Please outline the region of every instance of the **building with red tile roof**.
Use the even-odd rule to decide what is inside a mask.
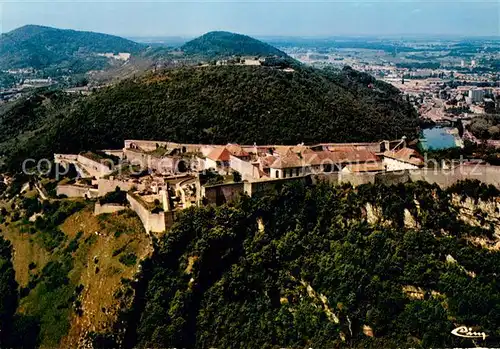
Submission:
[[[342,171],[348,173],[374,172],[380,172],[385,171],[385,167],[383,163],[382,162],[378,162],[370,163],[372,162],[368,162],[366,163],[358,163],[350,164],[346,165]]]
[[[206,156],[205,163],[205,167],[206,169],[211,168],[218,169],[216,168],[227,167],[229,166],[230,155],[231,155],[229,151],[224,147],[216,147]]]
[[[250,154],[246,151],[239,145],[238,144],[234,144],[228,143],[225,148],[228,150],[230,154],[241,159],[248,159],[250,158]]]
[[[402,148],[396,151],[394,150],[384,152],[384,163],[386,166],[388,171],[393,171],[409,169],[416,169],[420,168],[424,166],[424,160],[422,156],[415,150],[410,148]]]

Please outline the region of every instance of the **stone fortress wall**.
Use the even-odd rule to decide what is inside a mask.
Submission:
[[[56,195],[64,195],[68,197],[78,197],[97,198],[99,195],[98,190],[96,189],[83,186],[73,185],[58,185],[56,189]]]
[[[110,174],[114,171],[111,168],[101,163],[79,154],[54,154],[54,162],[61,165],[66,168],[71,164],[75,166],[77,170],[82,177],[91,177],[100,178]]]
[[[379,183],[387,185],[396,185],[400,183],[406,183],[410,181],[424,181],[436,184],[443,188],[447,188],[458,181],[468,179],[472,180],[476,179],[486,184],[490,184],[500,188],[500,167],[487,165],[468,165],[464,164],[451,169],[445,170],[424,169],[374,173],[351,174],[342,172],[327,174],[310,175],[303,177],[270,180],[216,185],[214,186],[202,187],[201,194],[209,204],[220,204],[234,200],[239,195],[245,194],[251,196],[258,195],[264,193],[288,182],[297,181],[314,184],[321,182],[326,182],[332,184],[338,184],[349,183],[355,186],[371,183]]]
[[[144,190],[146,186],[141,183],[136,183],[130,180],[106,179],[102,178],[98,180],[98,192],[99,196],[103,196],[111,192],[115,191],[116,187],[120,188],[120,190],[125,191],[129,191],[133,189],[133,188],[137,188],[137,190]]]
[[[195,153],[197,152],[201,152],[202,148],[206,148],[208,146],[205,144],[187,144],[171,142],[161,141],[136,140],[135,140],[124,140],[124,149],[132,149],[137,148],[143,151],[152,151],[160,147],[168,149],[180,149],[184,152],[191,152]]]
[[[412,181],[422,180],[431,183],[437,183],[441,188],[446,188],[458,181],[467,179],[474,180],[478,180],[486,184],[490,184],[500,188],[500,166],[482,165],[465,165],[465,164],[449,170],[439,171],[434,171],[430,169],[423,169],[416,171],[410,171],[409,174]]]
[[[96,203],[94,209],[94,215],[96,216],[102,214],[119,212],[120,211],[125,210],[128,208],[125,206],[114,204],[106,204],[102,205],[97,202]]]
[[[154,213],[150,212],[148,208],[144,207],[134,196],[128,193],[127,195],[127,199],[129,203],[132,210],[137,213],[142,222],[145,229],[147,233],[160,233],[166,231],[167,228],[165,216],[165,212]]]
[[[156,171],[156,172],[166,174],[173,171],[174,169],[178,168],[178,162],[181,160],[167,157],[157,157],[141,152],[131,149],[125,149],[123,153],[125,158],[133,165],[138,165],[142,168],[147,168]]]
[[[79,164],[83,166],[85,170],[89,173],[91,177],[100,178],[107,175],[111,174],[114,170],[106,165],[81,155],[78,155],[78,159],[77,160]]]
[[[460,180],[478,180],[484,183],[500,187],[500,167],[488,165],[463,164],[450,169],[436,169],[424,168],[416,170],[408,170],[377,173],[355,174],[349,174],[343,173],[328,175],[316,176],[316,180],[322,178],[332,183],[352,183],[354,186],[369,183],[380,183],[388,185],[392,185],[414,181],[425,181],[429,183],[434,183],[445,189]]]
[[[244,185],[243,181],[238,183],[221,184],[210,186],[201,186],[201,197],[204,198],[205,202],[211,204],[221,205],[227,202],[233,201],[240,195],[244,193]]]

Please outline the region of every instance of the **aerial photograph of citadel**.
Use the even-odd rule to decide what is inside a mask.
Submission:
[[[232,201],[242,194],[251,196],[292,180],[306,182],[325,180],[332,183],[346,182],[355,185],[378,182],[391,183],[423,180],[447,186],[464,179],[480,179],[486,183],[500,185],[500,169],[477,161],[443,164],[446,169],[426,168],[425,160],[418,151],[408,147],[404,139],[397,141],[385,141],[370,143],[322,143],[308,146],[301,144],[295,146],[273,145],[255,145],[249,146],[234,144],[220,145],[198,144],[182,144],[158,141],[126,140],[123,149],[73,154],[54,154],[54,163],[62,166],[60,174],[68,174],[72,165],[78,178],[71,181],[60,181],[56,187],[57,197],[80,197],[88,199],[102,197],[119,190],[127,193],[127,206],[110,204],[105,206],[96,201],[95,214],[115,212],[129,207],[138,214],[147,232],[160,233],[165,231],[173,221],[173,212],[192,206],[211,204],[222,204]]]
[[[190,2],[27,2],[15,0],[0,5],[0,328],[0,348],[124,348],[316,349],[347,348],[499,348],[500,342],[500,6],[498,2],[343,1],[307,2],[258,1]]]

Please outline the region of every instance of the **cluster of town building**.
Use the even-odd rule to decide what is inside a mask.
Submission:
[[[418,110],[421,117],[430,119],[436,122],[447,120],[470,119],[477,115],[486,114],[496,114],[500,109],[500,87],[472,85],[454,85],[448,80],[437,78],[428,78],[426,79],[414,79],[410,80],[400,79],[385,79],[389,82],[402,91],[406,97]]]

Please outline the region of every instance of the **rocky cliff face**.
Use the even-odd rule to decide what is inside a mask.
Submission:
[[[452,197],[452,203],[459,211],[459,217],[463,222],[473,226],[478,226],[488,229],[492,224],[494,227],[495,235],[496,239],[500,237],[500,201],[497,199],[488,201],[476,200],[469,197],[463,198],[455,193]]]
[[[500,199],[496,198],[494,200],[484,201],[480,199],[476,200],[472,198],[453,194],[451,197],[450,203],[457,212],[458,218],[466,224],[477,227],[493,231],[493,239],[475,238],[471,238],[474,242],[479,243],[485,247],[491,247],[492,244],[498,244],[500,249]],[[393,221],[384,215],[381,207],[369,202],[364,205],[363,215],[365,220],[370,224],[381,224],[387,226],[393,225]],[[411,212],[408,208],[403,208],[404,222],[405,229],[420,229],[422,214],[420,207],[420,201],[414,200],[416,214]]]
[[[479,236],[481,237],[469,237],[468,240],[474,244],[493,251],[500,251],[500,202],[498,198],[489,201],[475,200],[469,197],[463,198],[458,195],[452,195],[452,204],[458,209],[459,213],[458,218],[469,225],[493,231],[492,237]]]
[[[393,224],[392,220],[389,219],[383,215],[382,208],[378,206],[368,202],[365,205],[366,218],[365,216],[366,221],[370,224],[381,224],[385,226],[389,226]],[[418,229],[420,226],[415,218],[408,209],[405,208],[403,212],[404,216],[404,224],[405,228],[410,229]]]

